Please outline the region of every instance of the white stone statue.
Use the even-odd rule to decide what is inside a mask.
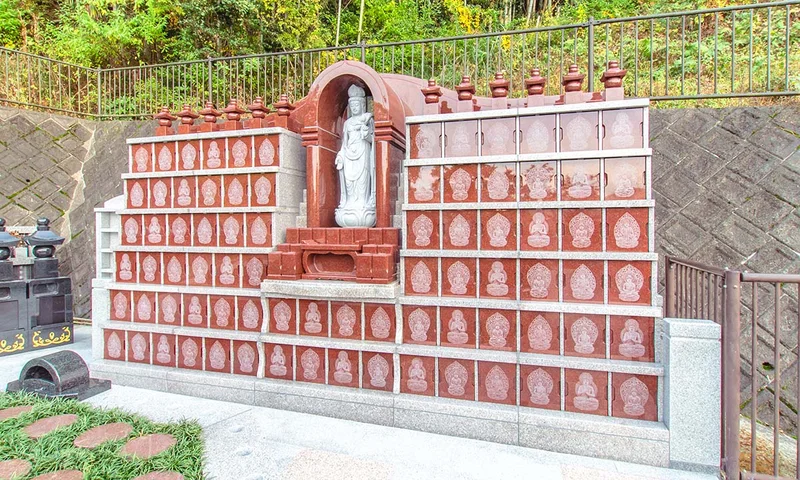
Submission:
[[[342,227],[371,227],[375,225],[376,218],[374,121],[372,114],[366,111],[366,95],[364,89],[353,84],[348,90],[349,115],[343,127],[341,148],[337,154],[335,164],[339,172],[340,202],[335,212],[336,223]]]

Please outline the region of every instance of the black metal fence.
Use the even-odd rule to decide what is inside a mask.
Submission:
[[[560,80],[570,63],[576,63],[587,76],[589,88],[599,89],[599,78],[609,59],[617,59],[628,72],[625,83],[626,95],[646,96],[656,100],[688,100],[718,98],[788,96],[800,93],[800,0],[767,3],[605,20],[593,20],[578,24],[457,37],[379,44],[366,44],[310,50],[262,54],[112,69],[94,69],[0,48],[0,102],[91,117],[124,118],[149,116],[164,104],[175,109],[184,103],[199,105],[208,99],[221,103],[234,96],[249,101],[259,94],[268,102],[277,101],[281,93],[288,93],[293,100],[305,95],[316,76],[331,64],[344,59],[361,60],[382,73],[404,74],[424,78],[435,78],[447,88],[456,85],[464,74],[470,75],[480,94],[488,94],[488,83],[498,69],[506,71],[512,82],[510,96],[523,96],[524,80],[532,67],[539,67],[549,79],[546,94],[561,93]]]

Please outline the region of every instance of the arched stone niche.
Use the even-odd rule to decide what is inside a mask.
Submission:
[[[302,125],[303,146],[307,148],[307,227],[336,227],[334,216],[339,199],[338,174],[334,164],[341,140],[342,125],[345,118],[348,98],[347,89],[354,84],[361,86],[372,100],[372,111],[375,122],[376,172],[376,201],[377,227],[392,227],[392,216],[396,210],[400,171],[405,149],[405,116],[411,114],[409,109],[384,79],[374,70],[361,62],[343,61],[330,66],[322,72],[311,86],[309,94],[298,107],[295,116]]]

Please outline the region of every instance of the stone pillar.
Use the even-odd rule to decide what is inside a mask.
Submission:
[[[665,322],[665,339],[664,420],[670,435],[670,467],[713,474],[719,474],[721,430],[721,326],[709,320],[682,319],[666,318]]]

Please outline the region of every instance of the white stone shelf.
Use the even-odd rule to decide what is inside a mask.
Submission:
[[[402,209],[406,211],[465,210],[504,210],[527,209],[575,209],[598,208],[655,208],[655,199],[647,200],[609,200],[587,201],[558,201],[488,202],[456,203],[402,203]]]
[[[249,207],[245,206],[243,207],[213,207],[177,208],[127,208],[117,211],[117,215],[132,215],[143,214],[147,215],[166,214],[174,215],[195,214],[214,214],[218,213],[223,214],[246,213],[283,213],[298,214],[300,209],[293,207],[265,206],[257,206]]]
[[[178,134],[159,136],[132,138],[127,139],[127,144],[131,145],[151,143],[162,143],[184,141],[235,137],[256,136],[281,134],[296,138],[298,140],[302,140],[301,135],[279,127],[271,127],[267,128],[248,129],[234,130],[220,130],[212,132],[200,132],[185,134]]]
[[[123,282],[110,282],[102,287],[111,290],[120,290],[140,292],[175,293],[224,296],[236,296],[257,297],[261,296],[259,289],[247,288],[214,287],[208,286],[191,286],[160,284],[127,283]]]
[[[201,327],[176,326],[165,324],[117,321],[112,320],[99,323],[102,329],[143,332],[151,332],[157,334],[175,335],[244,341],[258,342],[261,334],[256,331],[228,330],[219,328]]]
[[[217,246],[151,246],[129,245],[119,245],[113,249],[117,252],[136,252],[159,253],[189,253],[244,254],[252,254],[265,255],[275,250],[275,247],[239,247]]]
[[[533,107],[521,107],[473,112],[462,112],[441,114],[421,115],[410,116],[405,119],[407,124],[430,123],[452,121],[510,117],[536,115],[582,112],[592,112],[600,110],[610,110],[634,108],[649,107],[649,98],[634,98],[622,100],[595,102],[589,102],[560,105],[549,105]]]
[[[134,173],[124,173],[120,176],[123,180],[134,179],[146,179],[201,176],[230,176],[252,174],[260,174],[277,173],[295,176],[301,176],[305,178],[306,175],[304,170],[299,170],[278,166],[264,166],[260,167],[252,167],[232,168],[222,167],[211,169],[175,170]]]
[[[357,283],[338,281],[314,280],[275,280],[267,279],[262,282],[261,291],[265,297],[274,298],[293,298],[367,302],[375,301],[394,304],[396,299],[399,295],[400,289],[399,282],[384,284]]]
[[[402,305],[425,306],[436,306],[509,310],[544,312],[554,312],[624,316],[662,317],[662,310],[660,306],[607,304],[593,303],[549,302],[541,302],[476,298],[443,297],[431,296],[400,296],[399,301]],[[653,304],[657,303],[657,297],[653,295]]]
[[[633,149],[592,150],[569,152],[553,152],[533,154],[517,154],[456,157],[437,157],[421,159],[405,159],[403,166],[407,167],[475,164],[544,161],[556,162],[562,160],[574,160],[616,158],[645,157],[652,156],[652,148],[635,148]]]
[[[607,252],[551,251],[529,251],[507,250],[437,250],[405,249],[400,251],[401,257],[431,257],[454,258],[477,258],[532,259],[575,260],[600,260],[623,261],[658,261],[658,253],[638,252]]]

